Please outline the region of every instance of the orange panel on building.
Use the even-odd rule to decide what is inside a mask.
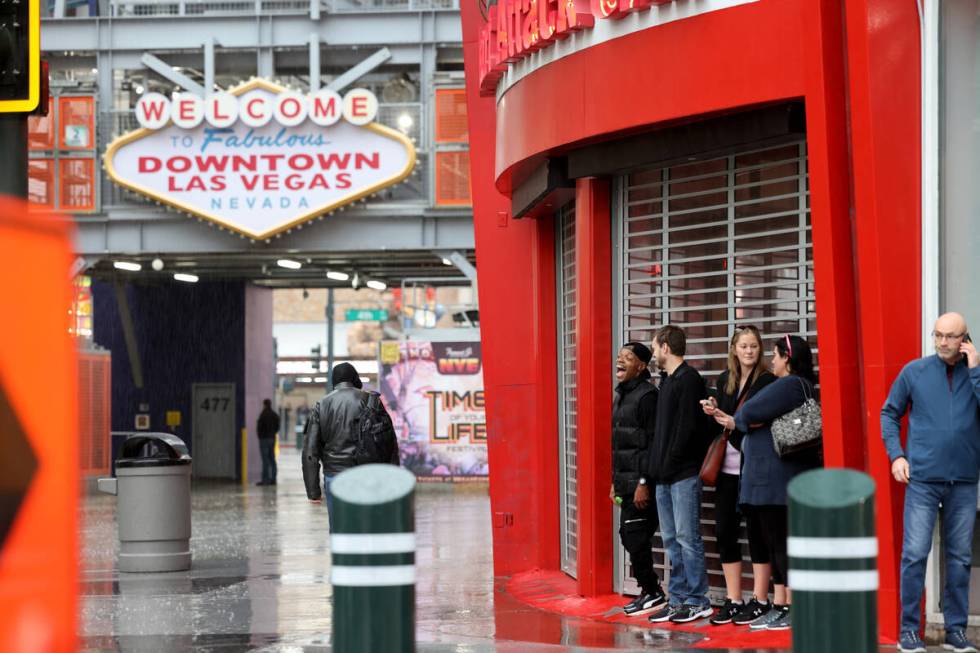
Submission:
[[[49,107],[47,116],[32,116],[28,118],[28,137],[29,149],[34,150],[50,150],[54,148],[54,98],[49,98]]]
[[[466,111],[465,89],[438,89],[436,93],[436,130],[435,139],[437,143],[465,143],[468,139],[468,129]]]
[[[55,200],[54,181],[54,162],[50,159],[30,159],[28,166],[28,199],[31,204],[53,209]]]
[[[94,159],[60,159],[59,164],[60,198],[59,208],[77,211],[89,211],[95,209],[95,164]]]
[[[92,149],[95,145],[94,139],[95,125],[95,101],[93,96],[63,96],[58,99],[59,147],[63,149]]]
[[[469,151],[442,151],[436,153],[436,204],[440,206],[467,206],[471,204],[470,184]]]

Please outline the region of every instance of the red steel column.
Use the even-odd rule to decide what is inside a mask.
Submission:
[[[825,458],[827,467],[847,467],[864,470],[866,465],[860,365],[855,327],[858,322],[849,180],[851,175],[847,136],[847,96],[843,41],[843,19],[839,0],[814,0],[805,4],[803,22],[810,27],[804,31],[807,130],[813,247],[819,340],[819,358]]]
[[[868,470],[877,483],[877,526],[879,541],[879,621],[883,634],[897,636],[899,611],[898,574],[901,547],[904,488],[891,479],[889,462],[880,437],[879,412],[892,382],[906,362],[921,355],[921,237],[920,54],[918,17],[915,2],[900,3],[889,0],[849,0],[845,6],[846,40],[854,203],[855,264],[858,277],[859,328],[854,330],[860,348]]]
[[[610,189],[609,181],[589,178],[578,180],[576,190],[576,300],[578,417],[577,422],[578,450],[578,587],[581,595],[591,596],[612,592],[612,505],[608,497],[611,478],[612,337],[611,326],[612,296]]]
[[[533,299],[531,310],[534,337],[533,350],[536,373],[535,443],[538,449],[535,500],[535,516],[539,541],[537,548],[537,566],[543,569],[560,569],[560,524],[558,420],[558,366],[556,274],[556,237],[554,216],[535,219],[535,233],[531,244]]]
[[[555,434],[539,432],[538,369],[535,362],[538,327],[530,317],[538,297],[532,253],[538,226],[532,220],[513,220],[510,216],[510,200],[494,186],[493,164],[495,159],[496,109],[493,97],[481,97],[477,89],[478,31],[484,23],[477,3],[467,2],[461,4],[466,84],[475,241],[481,270],[479,292],[490,473],[490,501],[492,510],[494,574],[502,577],[538,567],[542,559],[558,556],[557,500],[554,507],[555,517],[551,522],[541,520],[542,502],[549,492],[540,471],[548,464],[557,465]]]

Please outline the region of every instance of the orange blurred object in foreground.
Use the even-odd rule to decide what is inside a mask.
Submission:
[[[28,203],[21,200],[0,196],[0,258],[7,271],[0,322],[0,564],[0,653],[19,652],[73,651],[77,645],[77,557],[78,442],[76,356],[75,341],[68,333],[71,292],[69,273],[72,257],[71,228],[69,222],[46,214],[28,213]]]

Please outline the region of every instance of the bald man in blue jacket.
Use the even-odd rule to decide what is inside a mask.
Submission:
[[[933,332],[936,354],[909,362],[898,376],[881,411],[882,434],[896,481],[907,484],[904,512],[904,530],[901,566],[901,632],[897,649],[907,653],[926,653],[926,648],[920,637],[920,605],[924,584],[926,565],[940,503],[943,508],[943,542],[945,550],[946,572],[943,605],[946,635],[944,648],[959,653],[976,653],[979,649],[966,638],[972,544],[980,475],[980,356],[970,340],[965,319],[957,313],[947,313],[937,320]],[[900,439],[900,421],[907,412],[909,416],[907,444],[903,450]]]

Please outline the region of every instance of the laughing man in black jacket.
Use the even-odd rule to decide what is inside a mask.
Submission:
[[[640,596],[624,606],[624,612],[629,616],[636,616],[651,612],[667,601],[653,566],[653,540],[658,524],[656,504],[645,478],[645,467],[649,449],[653,439],[658,390],[650,381],[648,366],[652,358],[652,351],[640,342],[628,342],[619,352],[616,363],[616,377],[619,382],[615,389],[616,394],[613,405],[612,452],[613,481],[610,498],[621,503],[619,532],[622,544],[629,554],[633,574],[640,588]]]
[[[705,382],[697,371],[685,363],[686,337],[683,329],[668,324],[658,331],[653,343],[658,365],[666,374],[661,381],[656,416],[654,441],[647,463],[647,480],[655,484],[657,505],[663,541],[671,563],[668,606],[650,616],[650,621],[684,623],[710,616],[712,612],[707,596],[708,584],[700,526],[701,482],[699,473],[708,445],[706,425],[700,403],[706,396]]]

